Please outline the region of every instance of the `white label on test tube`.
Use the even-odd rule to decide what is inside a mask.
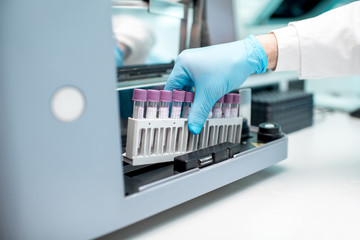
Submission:
[[[133,112],[133,118],[138,119],[142,119],[144,115],[144,108],[145,110],[144,106],[138,106],[134,105]]]
[[[213,108],[213,118],[221,118],[222,116],[222,105],[224,101],[224,97],[221,97],[215,104]]]
[[[222,108],[223,112],[223,117],[226,118],[230,118],[231,116],[231,105],[233,101],[233,94],[226,94],[224,97],[223,110]]]
[[[174,102],[172,107],[171,114],[171,118],[176,119],[180,118],[181,114],[181,106],[174,106]]]
[[[231,114],[231,110],[230,107],[225,107],[223,110],[224,114],[224,118],[230,118]]]
[[[233,118],[238,117],[238,107],[232,107],[231,110],[231,117]]]
[[[157,113],[157,107],[149,106],[147,106],[146,113],[146,118],[149,119],[156,119]]]
[[[160,107],[159,110],[159,117],[157,118],[162,119],[168,119],[169,117],[169,107]]]
[[[182,116],[184,118],[188,118],[191,108],[191,106],[194,100],[195,93],[193,92],[185,92],[185,97],[183,105],[183,109]]]
[[[239,113],[240,99],[240,94],[234,93],[233,96],[233,103],[231,105],[231,117],[238,117]]]
[[[171,118],[176,119],[180,118],[181,114],[182,106],[182,104],[185,98],[185,91],[179,90],[174,90],[173,92],[172,99],[173,101],[171,111]]]
[[[222,116],[222,110],[220,106],[214,106],[213,111],[213,118],[221,118]]]
[[[182,114],[183,119],[184,118],[188,118],[190,111],[191,107],[188,103],[184,103]]]
[[[170,110],[169,112],[170,103],[172,100],[172,93],[171,91],[161,90],[160,93],[160,99],[159,114],[158,118],[161,119],[168,119]]]

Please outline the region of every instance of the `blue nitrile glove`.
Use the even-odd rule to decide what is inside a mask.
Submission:
[[[267,67],[267,56],[260,42],[253,36],[249,36],[244,40],[201,48],[185,50],[178,56],[173,70],[165,86],[165,90],[182,89],[185,87],[190,87],[195,86],[195,98],[188,119],[189,130],[194,134],[199,134],[214,104],[225,94],[241,86],[246,79],[252,74],[265,72]]]
[[[121,49],[116,45],[115,52],[116,63],[117,67],[119,67],[123,66],[123,53]]]

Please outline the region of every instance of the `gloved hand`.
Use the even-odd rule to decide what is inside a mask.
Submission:
[[[122,50],[119,48],[120,47],[116,45],[115,51],[115,55],[116,63],[117,67],[119,67],[123,66],[123,55],[124,55]]]
[[[188,119],[188,126],[190,131],[194,134],[199,134],[214,104],[225,94],[241,86],[246,79],[252,74],[265,72],[267,67],[267,57],[263,48],[259,41],[254,36],[250,36],[243,40],[230,43],[201,48],[185,50],[178,56],[173,70],[165,86],[165,90],[182,89],[185,87],[190,87],[195,86],[195,98]]]

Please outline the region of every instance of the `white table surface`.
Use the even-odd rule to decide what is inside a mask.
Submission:
[[[289,155],[287,160],[207,194],[171,209],[107,236],[103,239],[278,239],[295,240],[314,239],[334,239],[339,240],[360,239],[360,119],[353,118],[344,113],[327,113],[317,119],[315,125],[289,135]]]

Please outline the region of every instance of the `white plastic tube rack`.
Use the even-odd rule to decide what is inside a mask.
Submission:
[[[208,119],[199,135],[193,135],[188,130],[187,123],[187,119],[183,118],[179,119],[137,119],[129,118],[128,123],[126,149],[124,156],[124,161],[133,165],[137,165],[150,164],[173,161],[174,157],[185,153],[221,143],[226,142],[240,143],[242,126],[242,117],[235,118],[220,118]]]

